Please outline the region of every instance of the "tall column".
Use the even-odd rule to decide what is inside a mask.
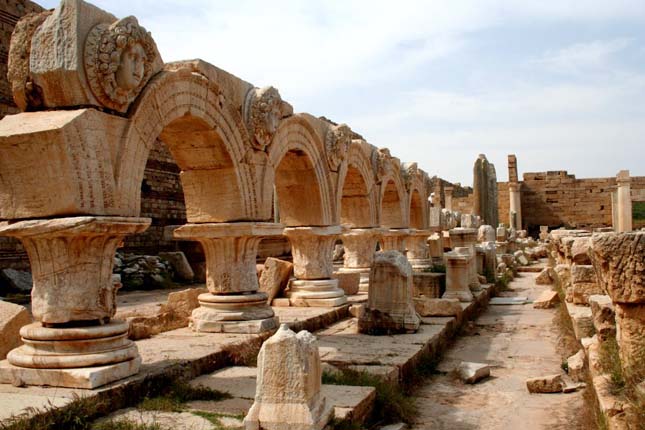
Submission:
[[[206,272],[208,293],[200,294],[198,299],[201,306],[193,311],[190,326],[197,332],[246,333],[260,333],[278,328],[278,320],[268,303],[266,293],[258,291],[259,287],[256,271],[256,261],[258,246],[263,237],[281,235],[285,226],[275,223],[253,222],[240,222],[238,223],[217,223],[187,224],[174,231],[174,238],[196,240],[202,244],[206,257]]]
[[[376,228],[352,228],[342,232],[342,237],[343,245],[345,250],[344,259],[344,266],[338,271],[349,273],[360,273],[359,293],[368,293],[369,281],[369,274],[373,262],[378,240],[383,230]]]
[[[441,298],[457,299],[463,302],[469,302],[473,300],[473,296],[468,284],[470,276],[469,271],[470,260],[472,259],[469,248],[463,247],[458,247],[449,252],[445,253],[444,257],[446,261],[446,291]]]
[[[289,292],[287,294],[292,306],[308,306],[315,307],[338,306],[348,302],[343,290],[338,287],[338,279],[332,279],[333,271],[333,249],[336,240],[341,233],[341,227],[337,225],[324,227],[293,227],[284,229],[284,233],[291,243],[294,267],[294,274],[297,279],[290,282]]]
[[[422,271],[431,267],[432,267],[432,261],[429,254],[429,247],[427,241],[432,232],[431,230],[421,230],[411,229],[409,235],[406,240],[407,248],[407,258],[411,265],[413,270],[417,270]]]
[[[509,197],[509,225],[517,230],[522,229],[522,223],[521,200],[521,185],[518,183],[508,183]],[[513,218],[513,212],[515,215]]]
[[[452,203],[452,197],[453,187],[451,186],[445,186],[444,189],[445,209],[451,210],[452,211],[453,210]]]
[[[136,345],[127,339],[128,325],[125,321],[111,320],[116,312],[116,287],[111,280],[115,250],[126,235],[140,233],[148,227],[150,220],[146,218],[103,217],[82,216],[65,218],[0,223],[0,234],[21,239],[29,256],[33,275],[32,310],[35,322],[23,327],[20,332],[24,345],[10,351],[5,361],[0,362],[0,383],[20,383],[28,385],[45,385],[75,388],[94,388],[137,373],[141,362]]]
[[[450,229],[450,234],[451,244],[453,248],[463,247],[468,249],[471,257],[468,269],[469,276],[468,280],[468,284],[472,291],[479,291],[481,287],[479,282],[477,270],[476,251],[475,246],[477,242],[477,236],[478,230],[473,228],[463,228]]]
[[[628,170],[623,170],[618,173],[616,178],[617,186],[617,215],[618,225],[616,231],[619,232],[627,232],[632,231],[632,207],[630,186],[631,182],[630,174]]]
[[[406,254],[406,238],[409,236],[410,230],[405,228],[397,229],[390,228],[383,230],[382,235],[382,245],[383,251],[387,251],[394,250]]]

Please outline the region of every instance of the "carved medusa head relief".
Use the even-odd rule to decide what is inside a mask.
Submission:
[[[130,16],[110,24],[98,24],[90,32],[86,40],[84,57],[86,73],[91,90],[95,97],[106,107],[120,111],[125,111],[130,103],[134,100],[151,76],[153,62],[158,54],[155,43],[150,34],[139,24],[135,17]]]

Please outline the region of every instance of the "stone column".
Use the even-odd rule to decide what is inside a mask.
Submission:
[[[508,183],[509,199],[509,225],[517,230],[522,229],[522,223],[521,200],[521,183]],[[515,214],[514,218],[511,214]]]
[[[406,240],[407,246],[407,258],[411,265],[413,270],[422,271],[431,267],[432,267],[432,260],[430,259],[428,243],[427,242],[432,232],[431,230],[421,230],[411,229],[409,235]]]
[[[616,337],[619,347],[619,355],[624,374],[629,378],[634,378],[636,384],[645,380],[645,373],[643,366],[645,359],[645,231],[621,233],[601,233],[592,235],[589,254],[597,276],[598,281],[602,288],[610,297],[615,306],[617,333]]]
[[[453,248],[453,251],[445,253],[444,257],[446,261],[446,291],[441,298],[457,299],[463,302],[469,302],[473,300],[473,296],[469,286],[469,281],[470,277],[469,268],[471,258],[470,249],[465,247]]]
[[[471,228],[456,228],[451,230],[450,231],[450,236],[453,249],[460,247],[464,247],[468,249],[472,258],[470,259],[469,272],[469,279],[468,284],[472,291],[479,291],[481,288],[478,277],[477,267],[476,252],[475,246],[477,242],[477,236],[478,230]]]
[[[284,323],[276,333],[263,344],[258,355],[258,369],[255,399],[244,420],[244,429],[249,430],[323,430],[334,417],[334,409],[321,392],[322,368],[316,338],[307,331],[300,331],[297,335]]]
[[[616,177],[617,187],[616,197],[617,207],[616,213],[617,217],[618,225],[614,226],[617,232],[627,232],[632,231],[632,206],[630,186],[631,182],[630,174],[628,170],[621,170]]]
[[[339,288],[337,279],[332,279],[333,271],[333,252],[335,241],[341,233],[341,227],[337,225],[324,227],[291,227],[284,230],[285,235],[291,242],[294,267],[294,274],[297,279],[290,282],[289,290],[287,294],[293,306],[310,306],[315,307],[338,306],[348,302],[343,290]]]
[[[447,187],[444,187],[445,209],[452,211],[453,207],[452,206],[452,199],[453,187],[449,186],[445,186]]]
[[[190,326],[197,332],[246,333],[260,333],[278,328],[278,320],[268,303],[266,293],[258,291],[259,287],[256,271],[256,261],[258,246],[263,238],[282,234],[284,226],[276,223],[254,222],[240,222],[238,223],[217,223],[187,224],[174,231],[174,238],[194,240],[200,242],[206,255],[206,272],[208,293],[200,294],[198,299],[201,306],[193,311]]]
[[[125,321],[111,320],[116,311],[116,286],[111,279],[115,251],[126,235],[140,233],[148,227],[150,220],[146,218],[80,216],[65,218],[0,223],[0,234],[20,239],[29,255],[33,275],[32,310],[35,322],[23,327],[20,332],[24,345],[9,352],[6,361],[0,362],[0,383],[19,383],[29,385],[45,385],[75,388],[94,388],[137,373],[141,362],[136,345],[127,339],[128,325]]]
[[[374,258],[377,243],[382,231],[377,228],[354,228],[343,231],[342,236],[343,245],[345,250],[343,267],[339,269],[339,272],[352,273],[360,273],[359,293],[368,293],[369,281],[369,274]]]
[[[386,229],[382,231],[382,251],[390,251],[392,250],[402,252],[405,256],[406,250],[406,239],[410,233],[410,229]]]

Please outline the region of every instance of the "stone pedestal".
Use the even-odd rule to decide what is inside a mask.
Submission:
[[[373,262],[377,243],[382,231],[377,228],[352,228],[342,232],[343,245],[345,250],[343,267],[339,269],[339,272],[352,273],[359,273],[360,277],[359,292],[367,294],[369,284],[369,275],[371,266]]]
[[[200,242],[204,250],[206,258],[206,283],[209,293],[201,294],[198,299],[201,306],[193,311],[190,325],[193,330],[201,332],[244,333],[259,333],[277,328],[278,322],[271,307],[267,303],[267,293],[257,291],[259,287],[256,270],[256,259],[259,242],[265,237],[281,235],[284,228],[282,224],[255,222],[240,222],[238,223],[219,223],[187,224],[174,231],[174,238],[193,240]]]
[[[382,245],[382,251],[398,251],[405,255],[406,253],[406,240],[410,232],[410,229],[384,229],[382,233],[382,237],[381,241]]]
[[[446,291],[441,298],[453,299],[457,299],[463,302],[469,302],[473,300],[473,296],[469,286],[470,275],[469,268],[471,257],[470,249],[465,247],[457,247],[452,251],[444,254],[446,262]]]
[[[138,373],[140,358],[135,344],[127,339],[128,325],[121,321],[110,321],[116,311],[116,287],[112,280],[113,255],[125,235],[143,232],[151,222],[148,218],[96,217],[89,216],[53,219],[0,223],[0,234],[19,238],[29,254],[33,276],[32,312],[36,322],[23,327],[20,332],[24,345],[9,352],[6,361],[0,362],[0,383],[20,383],[30,385],[46,385],[76,388],[93,388]]]
[[[386,251],[377,253],[371,270],[368,303],[364,313],[360,317],[358,323],[358,332],[375,335],[403,333],[411,333],[416,331],[420,324],[420,319],[416,313],[412,299],[413,295],[412,279],[413,275],[411,266],[403,254],[397,251]]]
[[[427,240],[429,256],[433,264],[444,264],[443,260],[444,252],[443,236],[441,231],[432,234]]]
[[[258,369],[255,400],[244,420],[244,430],[322,430],[334,418],[334,409],[321,392],[322,370],[318,347],[315,337],[307,331],[302,331],[297,334],[290,330],[284,323],[276,333],[263,344],[257,359]]]
[[[548,230],[548,226],[541,225],[540,227],[539,240],[543,242],[545,242],[548,238],[548,234],[549,234]]]
[[[472,228],[456,228],[449,231],[453,248],[466,247],[469,251],[471,256],[469,270],[469,287],[474,291],[478,291],[482,288],[479,282],[477,267],[476,251],[475,246],[477,242],[477,230]]]
[[[288,295],[292,306],[306,306],[318,307],[337,306],[345,304],[347,300],[343,290],[339,288],[337,279],[332,279],[333,273],[333,250],[336,239],[341,235],[341,226],[329,226],[327,227],[293,227],[284,229],[284,233],[291,243],[293,259],[295,280],[290,281]]]
[[[428,239],[432,232],[429,230],[419,230],[411,229],[409,235],[406,240],[407,248],[407,258],[411,265],[413,270],[422,271],[432,267],[432,261],[429,254],[429,248],[427,243]]]

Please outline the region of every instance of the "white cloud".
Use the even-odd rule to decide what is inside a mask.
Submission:
[[[610,64],[613,56],[628,47],[631,41],[626,38],[620,38],[611,40],[601,40],[585,43],[579,43],[568,46],[555,51],[550,51],[540,58],[531,61],[531,65],[542,67],[557,73],[582,73],[587,72],[591,69],[606,69]]]

